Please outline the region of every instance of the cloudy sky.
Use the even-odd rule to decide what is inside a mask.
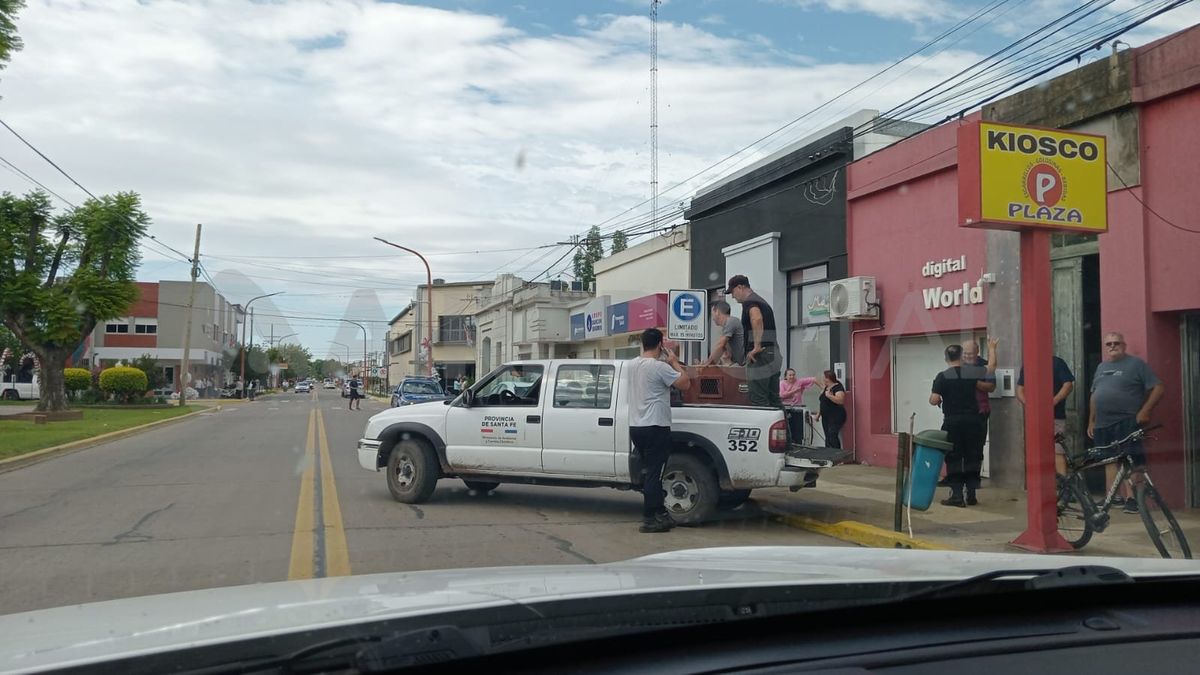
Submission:
[[[544,248],[598,224],[644,224],[649,187],[649,2],[628,0],[446,0],[404,4],[371,0],[28,0],[16,23],[26,45],[0,75],[0,116],[95,194],[129,189],[142,194],[158,241],[190,253],[195,223],[203,223],[202,261],[222,292],[236,303],[263,292],[286,292],[260,307],[278,335],[293,331],[318,357],[331,353],[330,339],[361,345],[358,329],[318,318],[388,319],[406,305],[425,272],[416,259],[372,240],[380,236],[427,253],[435,276],[451,280],[487,279],[504,270],[528,277],[567,267],[566,248]],[[664,206],[679,205],[698,187],[862,108],[887,109],[1080,3],[1051,0],[673,0],[660,6],[660,175]],[[995,4],[984,20],[779,134],[707,172],[702,170],[847,90],[983,7]],[[2,129],[0,156],[73,203],[85,195]],[[1200,16],[1193,4],[1156,19],[1124,39],[1135,45],[1194,24]],[[186,279],[186,264],[146,248],[141,280]],[[0,189],[24,193],[32,186],[12,170],[0,171]],[[1103,10],[1113,17],[1141,3],[1117,0]]]

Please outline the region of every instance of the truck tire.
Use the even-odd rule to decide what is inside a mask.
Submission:
[[[746,502],[749,498],[751,494],[751,490],[745,488],[744,490],[722,491],[719,496],[717,508],[721,510],[732,510],[737,508]]]
[[[499,483],[486,481],[468,480],[463,481],[467,488],[485,495],[494,490],[499,486]]]
[[[9,389],[4,391],[2,396],[3,400],[19,400],[19,396],[18,392],[14,389]]]
[[[426,502],[434,491],[438,478],[439,465],[431,449],[426,444],[408,438],[397,443],[389,455],[387,465],[387,482],[389,490],[396,501],[410,504]]]
[[[670,455],[663,472],[663,486],[666,493],[665,505],[667,511],[676,523],[682,525],[696,525],[711,519],[716,511],[720,493],[716,475],[711,467],[693,455],[680,453]]]

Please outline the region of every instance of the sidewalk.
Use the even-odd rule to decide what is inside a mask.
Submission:
[[[857,465],[843,465],[823,471],[817,487],[793,493],[783,488],[755,489],[752,498],[763,510],[783,518],[790,524],[869,546],[906,546],[907,528],[901,537],[893,537],[895,469]],[[979,492],[980,505],[964,508],[942,506],[939,502],[947,489],[940,488],[933,504],[927,512],[912,510],[913,547],[999,552],[1020,552],[1008,544],[1024,530],[1026,521],[1025,491],[987,487],[987,479]],[[1079,553],[1092,556],[1159,557],[1139,516],[1114,511],[1108,529],[1094,537]],[[1200,509],[1180,509],[1174,513],[1194,550],[1200,545]]]

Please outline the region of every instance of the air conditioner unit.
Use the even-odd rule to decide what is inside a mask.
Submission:
[[[831,282],[829,300],[830,318],[834,320],[844,320],[873,319],[878,318],[878,308],[874,277],[857,276]]]

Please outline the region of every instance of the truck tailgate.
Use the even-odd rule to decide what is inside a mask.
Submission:
[[[849,456],[849,452],[842,449],[823,447],[816,447],[793,444],[792,449],[787,452],[785,458],[785,466],[803,468],[829,467],[838,464],[844,463]]]

